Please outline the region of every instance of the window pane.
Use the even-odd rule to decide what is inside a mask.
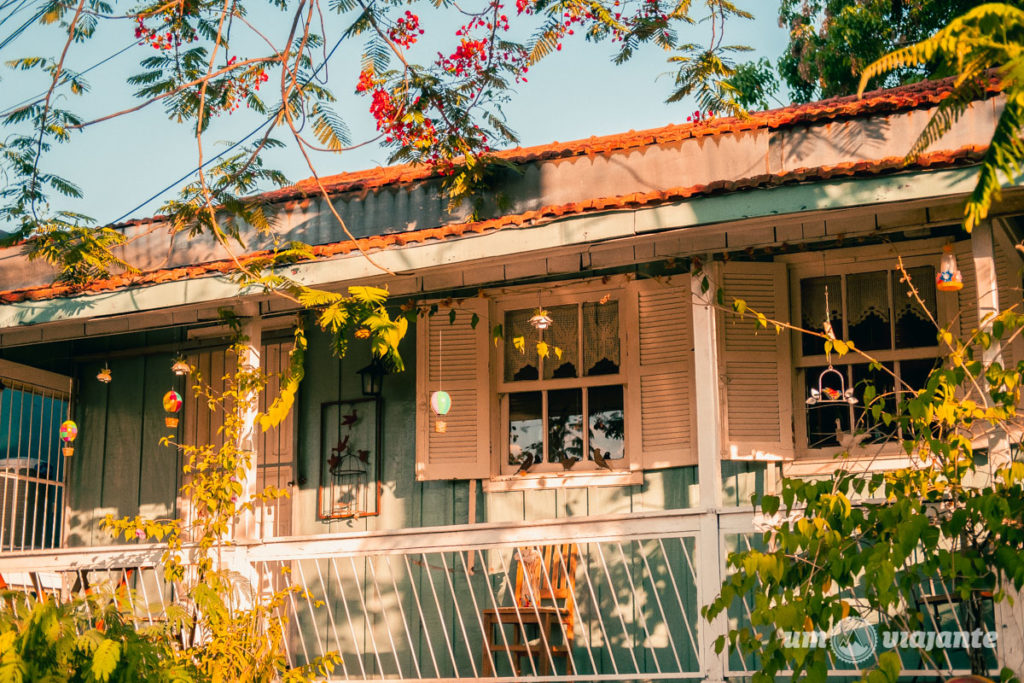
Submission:
[[[561,462],[566,459],[581,460],[583,449],[582,425],[583,421],[582,406],[582,389],[567,389],[548,392],[548,429],[549,461],[554,462]]]
[[[545,379],[558,378],[570,378],[578,376],[579,310],[576,304],[561,306],[555,306],[547,309],[549,315],[552,319],[551,327],[544,331],[542,338],[535,332],[535,339],[543,339],[551,348],[548,357],[543,360]],[[561,358],[556,354],[554,346],[561,350]],[[528,343],[526,352],[530,352],[530,344]]]
[[[530,317],[535,313],[533,309],[506,311],[504,323],[504,357],[505,381],[528,380],[534,380],[539,378],[539,361],[535,348],[537,332],[529,322]],[[523,337],[525,345],[525,350],[521,351],[516,348],[514,341],[518,337]]]
[[[804,405],[807,409],[807,439],[809,448],[825,448],[839,445],[837,433],[849,433],[851,418],[850,406],[845,403],[824,403],[820,402],[812,405]],[[811,396],[811,390],[825,392],[828,388],[838,391],[842,388],[837,377],[831,373],[821,377],[826,367],[806,368],[804,399]],[[846,368],[841,367],[836,369],[844,375],[845,387],[850,386]]]
[[[613,386],[592,387],[588,389],[589,425],[589,446],[592,459],[594,451],[599,450],[606,459],[620,459],[624,457],[624,425],[623,392],[621,384]]]
[[[891,318],[888,297],[888,282],[887,271],[875,271],[848,275],[846,279],[847,295],[847,313],[849,320],[849,336],[859,348],[866,350],[879,349],[887,349],[891,347]]]
[[[901,380],[915,390],[923,389],[931,372],[931,371],[939,365],[941,359],[928,358],[924,359],[919,359],[900,361],[899,366],[900,376]]]
[[[526,457],[533,457],[534,462],[541,462],[543,448],[542,392],[523,392],[510,394],[508,398],[509,404],[509,464],[514,465],[521,463]]]
[[[837,276],[830,277],[806,278],[801,280],[801,323],[804,329],[823,332],[823,323],[826,317],[825,306],[825,293],[827,285],[829,304],[829,318],[836,336],[842,336],[843,332],[841,308],[841,279]],[[824,351],[822,338],[802,334],[802,355],[822,355]]]
[[[901,282],[903,275],[898,271],[892,271],[895,317],[895,348],[907,348],[937,345],[937,329],[921,306],[917,299],[908,295],[910,290],[907,282]],[[907,269],[910,280],[933,317],[936,315],[935,270],[930,265]]]
[[[583,304],[583,330],[584,374],[589,376],[619,373],[620,357],[619,318],[617,301],[609,301],[605,303],[589,302]]]
[[[894,380],[891,374],[894,368],[893,363],[883,363],[885,370],[872,370],[869,364],[858,364],[851,367],[854,385],[854,395],[859,399],[855,407],[858,420],[856,426],[857,433],[867,434],[861,442],[865,444],[880,443],[896,438],[898,426],[894,423],[886,427],[881,420],[875,421],[870,411],[870,406],[865,405],[864,390],[870,385],[874,387],[876,396],[884,398],[883,408],[890,412],[894,409]]]

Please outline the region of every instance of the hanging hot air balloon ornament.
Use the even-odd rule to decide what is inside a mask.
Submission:
[[[165,425],[170,428],[177,428],[179,420],[176,414],[183,407],[183,399],[176,391],[172,390],[166,393],[163,397],[163,406],[168,415],[165,416]]]
[[[447,429],[447,423],[443,418],[450,410],[452,403],[450,395],[443,390],[443,331],[439,329],[439,343],[438,352],[439,366],[438,370],[439,384],[439,390],[435,392],[431,395],[430,404],[433,411],[437,417],[434,428],[436,433],[446,433]]]
[[[939,271],[936,276],[936,290],[947,292],[956,292],[963,288],[963,281],[961,272],[958,268],[956,258],[951,244],[947,244],[943,246],[943,253],[940,262]]]
[[[65,457],[69,457],[73,455],[74,451],[73,443],[77,437],[78,432],[78,428],[75,422],[69,419],[65,421],[60,425],[59,432],[60,439],[64,444],[62,448],[62,452]]]
[[[435,422],[435,431],[439,433],[445,433],[447,429],[446,421],[440,418],[446,415],[449,411],[451,407],[451,398],[449,394],[442,390],[432,393],[430,402],[432,410],[439,417]]]

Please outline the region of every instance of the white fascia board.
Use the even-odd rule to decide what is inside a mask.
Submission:
[[[700,197],[657,207],[567,218],[530,228],[508,228],[487,233],[375,252],[372,259],[397,273],[409,272],[450,265],[657,232],[758,218],[961,195],[973,189],[977,168],[963,168],[862,178],[849,178]],[[22,326],[126,314],[235,299],[263,293],[257,288],[242,290],[225,276],[210,276],[103,293],[38,301],[26,301],[0,306],[0,330]],[[285,266],[284,273],[302,284],[315,285],[381,278],[382,272],[357,252],[339,258]]]

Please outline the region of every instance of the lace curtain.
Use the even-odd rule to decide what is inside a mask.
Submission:
[[[886,280],[886,271],[877,271],[873,272],[851,274],[847,276],[847,302],[848,326],[853,327],[862,323],[869,317],[873,316],[888,324],[890,320],[890,312],[888,298],[888,290]]]
[[[893,284],[895,315],[895,319],[899,321],[907,316],[912,316],[922,321],[928,321],[928,316],[916,299],[910,295],[910,290],[907,282],[901,282],[903,275],[896,270],[893,274]],[[919,295],[932,315],[936,314],[935,270],[930,265],[907,269],[911,283],[918,291]]]
[[[529,370],[517,379],[538,379],[538,369],[538,359],[535,349],[530,348],[535,343],[537,332],[528,321],[534,312],[531,308],[506,312],[504,324],[504,349],[505,381],[513,381],[524,369],[532,368],[532,374]],[[527,346],[525,353],[516,349],[513,340],[517,337],[523,337]]]
[[[589,302],[583,304],[583,349],[584,357],[583,370],[585,375],[612,374],[618,371],[620,364],[620,346],[618,301],[610,301],[606,303]]]
[[[838,276],[807,278],[801,280],[801,323],[804,328],[818,331],[822,330],[822,323],[826,319],[825,304],[825,290],[827,285],[829,302],[829,317],[834,323],[841,320],[841,281]]]
[[[548,314],[552,319],[552,326],[543,331],[543,339],[551,348],[549,357],[543,360],[544,372],[544,379],[550,379],[556,377],[577,377],[579,373],[578,342],[579,338],[578,325],[578,307],[574,304],[569,305],[547,307]],[[554,346],[561,349],[563,355],[560,359],[555,355]],[[536,330],[533,337],[535,342],[540,337]]]

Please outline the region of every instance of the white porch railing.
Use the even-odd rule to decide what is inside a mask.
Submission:
[[[253,592],[298,585],[285,604],[288,657],[296,666],[332,651],[342,655],[333,680],[411,679],[436,681],[462,679],[561,681],[619,681],[748,678],[758,664],[735,653],[723,658],[713,652],[714,632],[749,621],[749,605],[738,605],[728,618],[709,625],[699,617],[699,606],[710,602],[720,583],[727,551],[747,548],[753,539],[751,510],[718,515],[694,509],[622,516],[576,518],[515,524],[490,524],[288,538],[235,547],[224,553],[225,561],[253,583]],[[121,593],[143,622],[159,620],[176,597],[176,587],[166,584],[160,564],[162,549],[156,546],[120,546],[80,550],[64,549],[0,554],[0,578],[30,593],[65,593],[106,583],[132,588]],[[905,673],[920,677],[965,673],[962,662],[947,658],[930,662],[903,652]],[[830,677],[859,678],[859,669],[835,663]]]

